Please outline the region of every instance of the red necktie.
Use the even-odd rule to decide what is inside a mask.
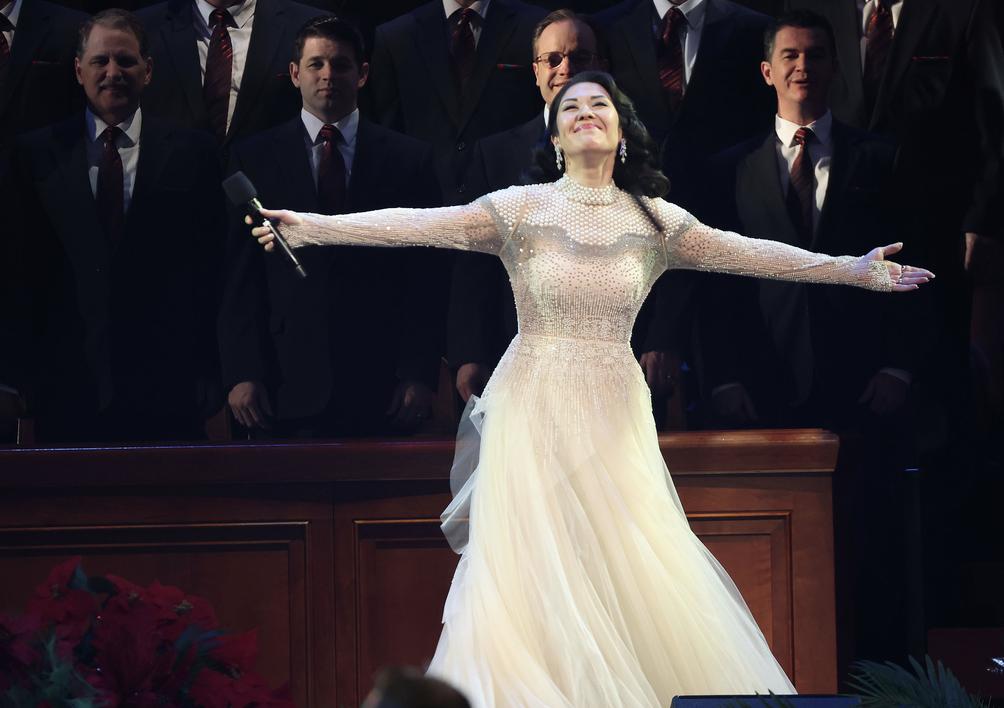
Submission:
[[[124,221],[124,183],[123,166],[116,142],[117,137],[123,133],[118,127],[108,126],[100,136],[102,143],[102,153],[98,171],[96,198],[99,217],[109,243],[113,248],[121,239]]]
[[[319,206],[323,214],[335,214],[344,212],[347,187],[346,182],[346,168],[344,160],[337,146],[343,139],[339,129],[329,124],[324,124],[318,136],[321,141],[322,149],[318,169],[317,185]]]
[[[686,26],[686,20],[684,14],[676,7],[672,7],[663,18],[661,28],[661,41],[658,54],[659,79],[672,108],[676,108],[682,100],[684,92],[684,63],[681,34]]]
[[[204,95],[211,128],[221,143],[226,135],[233,65],[233,47],[227,27],[237,27],[228,10],[216,9],[210,14],[210,26],[212,30],[207,55],[204,84]]]
[[[876,99],[892,45],[894,31],[892,15],[886,0],[872,0],[875,4],[874,10],[868,22],[865,34],[865,62],[863,72],[863,80],[866,96],[872,107]]]
[[[811,243],[813,230],[814,168],[813,162],[808,152],[808,143],[815,137],[810,128],[799,127],[794,136],[794,142],[800,147],[791,166],[789,187],[786,199],[787,209],[793,225],[805,244]]]
[[[14,31],[14,26],[5,15],[0,14],[0,71],[3,71],[9,63],[10,57],[10,45],[4,33],[10,31]]]
[[[477,13],[470,8],[464,8],[453,13],[450,18],[451,23],[450,52],[453,59],[453,65],[460,92],[462,94],[472,75],[476,50],[472,22]]]

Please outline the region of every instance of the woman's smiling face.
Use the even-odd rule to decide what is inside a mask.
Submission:
[[[615,153],[622,134],[617,111],[609,95],[603,87],[595,83],[584,82],[572,85],[562,98],[557,109],[557,122],[558,136],[555,138],[568,160],[587,153]]]

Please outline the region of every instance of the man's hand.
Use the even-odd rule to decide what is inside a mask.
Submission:
[[[490,372],[489,367],[479,363],[465,363],[458,368],[456,379],[456,387],[458,392],[465,403],[469,400],[472,395],[481,395],[490,376]]]
[[[243,426],[249,429],[254,428],[267,429],[271,427],[272,411],[265,386],[259,381],[246,381],[237,384],[233,387],[228,395],[228,403],[235,418]]]
[[[412,430],[417,427],[430,416],[434,395],[430,388],[421,382],[413,381],[403,381],[396,388],[386,412],[393,425],[403,430]]]
[[[731,427],[744,427],[757,420],[758,418],[755,408],[746,388],[743,384],[735,382],[718,387],[713,391],[711,399],[712,410],[716,420],[720,424]]]
[[[885,416],[897,413],[905,405],[910,387],[909,383],[893,375],[883,371],[879,371],[872,377],[858,401],[861,404],[867,404],[870,411],[877,416]]]
[[[669,358],[665,352],[657,351],[650,351],[642,354],[638,360],[644,372],[646,381],[654,397],[673,393],[673,382],[671,376],[672,371]]]

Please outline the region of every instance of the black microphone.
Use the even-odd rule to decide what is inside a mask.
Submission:
[[[229,200],[236,206],[243,206],[249,215],[260,224],[268,227],[274,237],[274,239],[294,267],[298,275],[302,278],[306,278],[307,274],[290,247],[279,231],[261,212],[262,206],[257,197],[256,189],[246,175],[242,172],[238,171],[223,181],[222,186]]]

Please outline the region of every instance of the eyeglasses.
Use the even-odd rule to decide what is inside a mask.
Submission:
[[[546,53],[535,57],[534,62],[537,63],[545,64],[552,69],[558,68],[563,62],[566,57],[571,65],[580,66],[587,66],[596,62],[597,58],[597,54],[586,50],[575,50],[570,52],[563,52],[555,51]]]

